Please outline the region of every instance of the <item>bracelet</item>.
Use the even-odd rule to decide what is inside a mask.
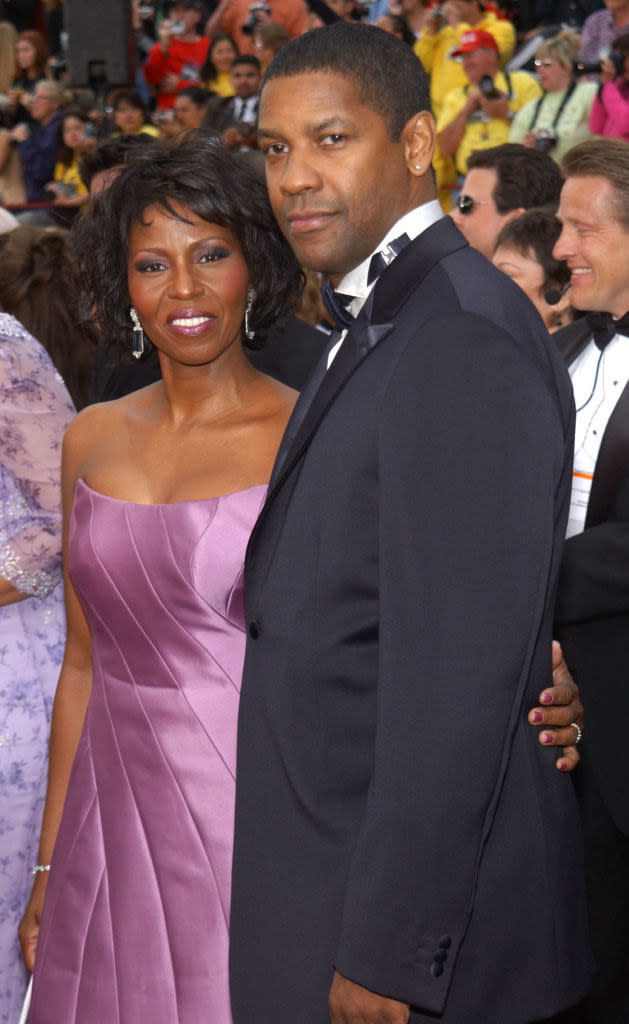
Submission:
[[[46,865],[36,864],[32,870],[32,875],[36,875],[41,872],[45,872],[50,871],[52,865],[48,864]]]

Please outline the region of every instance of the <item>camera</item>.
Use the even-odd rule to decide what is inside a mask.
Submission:
[[[557,144],[557,136],[555,132],[550,129],[540,129],[533,130],[532,134],[535,139],[535,146],[536,150],[542,153],[547,153]]]
[[[258,23],[257,13],[262,12],[270,15],[271,10],[265,0],[254,0],[254,2],[249,5],[249,14],[245,23],[243,24],[242,29],[243,33],[250,35],[252,34]]]
[[[495,86],[493,80],[490,75],[485,75],[479,81],[478,86],[482,94],[486,99],[493,100],[500,99],[503,95]]]
[[[602,69],[602,65],[601,61],[588,63],[578,61],[573,64],[574,74],[578,76],[599,74]],[[623,75],[625,58],[623,54],[612,50],[608,55],[608,59],[612,62],[617,77]]]

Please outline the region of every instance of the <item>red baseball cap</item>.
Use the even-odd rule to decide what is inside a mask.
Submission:
[[[468,53],[481,48],[491,49],[497,52],[499,48],[495,38],[488,32],[484,30],[471,30],[465,32],[461,38],[458,48],[451,53],[451,57],[457,57],[465,53]]]

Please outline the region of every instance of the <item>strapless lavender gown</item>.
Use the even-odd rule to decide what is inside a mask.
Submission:
[[[246,543],[265,496],[264,485],[210,500],[144,506],[105,497],[78,480],[69,541],[69,567],[92,631],[94,672],[91,697],[72,772],[63,818],[54,852],[38,946],[30,1024],[231,1024],[228,976],[228,933],[235,779],[237,710],[245,644],[243,570]]]

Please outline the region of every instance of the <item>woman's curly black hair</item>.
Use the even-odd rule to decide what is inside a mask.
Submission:
[[[142,149],[115,179],[111,186],[92,200],[88,211],[74,227],[76,251],[87,299],[103,333],[111,338],[119,338],[119,346],[131,346],[130,302],[127,280],[127,262],[130,231],[135,224],[143,223],[146,210],[152,206],[180,219],[173,206],[185,207],[198,218],[228,228],[237,238],[249,271],[251,287],[256,290],[249,322],[256,332],[253,341],[242,340],[252,348],[261,348],[260,333],[291,311],[299,302],[303,278],[294,254],[275,223],[264,183],[244,160],[210,139],[188,132],[181,140],[159,141]]]

